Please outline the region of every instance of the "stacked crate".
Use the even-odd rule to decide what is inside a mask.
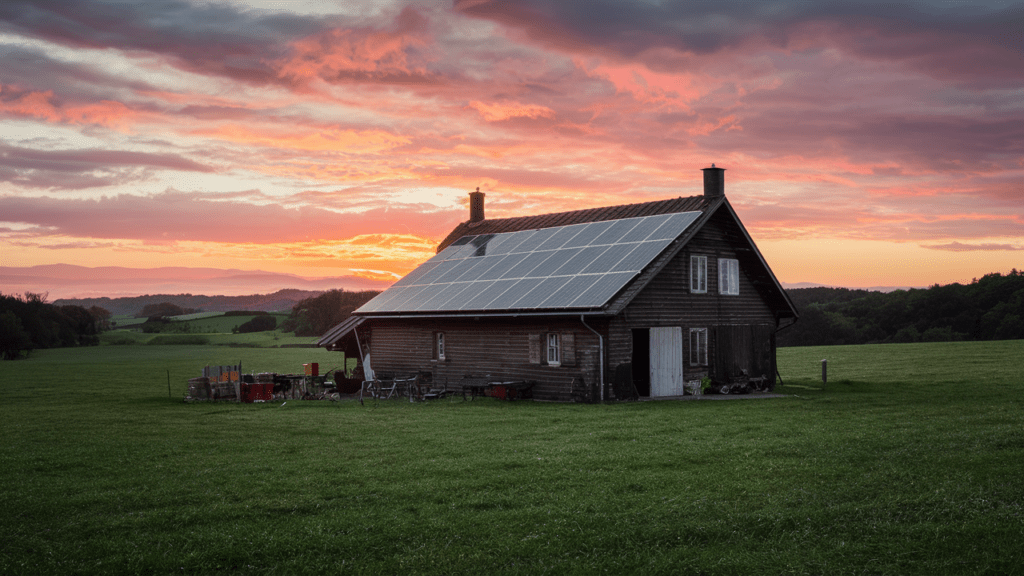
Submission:
[[[192,399],[200,399],[207,400],[211,398],[212,394],[210,383],[210,379],[207,377],[190,378],[188,385],[188,397]]]
[[[261,387],[259,399],[266,401],[273,400],[274,377],[277,375],[273,373],[260,373],[255,375],[256,384]]]

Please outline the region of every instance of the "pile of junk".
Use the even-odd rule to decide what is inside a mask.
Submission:
[[[342,395],[358,394],[361,388],[362,378],[354,374],[350,378],[342,368],[335,368],[321,374],[318,363],[303,364],[303,374],[283,374],[268,372],[243,374],[241,364],[203,367],[202,376],[189,379],[185,401],[224,401],[252,403],[294,399],[313,400],[339,400]]]

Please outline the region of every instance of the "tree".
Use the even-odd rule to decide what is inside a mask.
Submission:
[[[2,353],[4,359],[10,360],[18,358],[23,350],[30,350],[32,346],[32,340],[30,335],[24,328],[20,320],[11,310],[6,310],[0,313],[0,353]]]
[[[249,333],[267,331],[276,329],[277,325],[277,321],[275,317],[270,315],[259,315],[244,323],[237,327],[234,331],[238,333]]]
[[[294,331],[297,336],[320,336],[332,327],[347,319],[351,313],[377,295],[378,291],[347,292],[343,290],[332,290],[318,296],[302,300],[293,307],[291,315],[282,325],[282,331]]]
[[[134,316],[137,318],[148,317],[146,318],[173,316],[177,316],[194,313],[197,310],[189,308],[182,308],[170,302],[163,302],[161,303],[145,305],[141,311]]]

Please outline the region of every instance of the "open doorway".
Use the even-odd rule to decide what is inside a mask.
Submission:
[[[650,332],[648,328],[631,329],[632,337],[632,355],[631,359],[632,367],[632,377],[633,383],[638,395],[642,397],[646,397],[650,396]]]

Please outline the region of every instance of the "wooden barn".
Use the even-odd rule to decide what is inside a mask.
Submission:
[[[421,373],[450,388],[473,379],[534,382],[533,395],[536,399],[569,400],[582,392],[588,401],[682,395],[686,384],[709,376],[718,386],[742,384],[763,377],[774,387],[776,375],[776,331],[796,321],[798,313],[724,195],[724,168],[704,168],[704,194],[699,196],[524,217],[485,219],[483,192],[470,192],[470,218],[450,232],[432,257],[323,336],[318,345],[360,356],[379,379]]]

